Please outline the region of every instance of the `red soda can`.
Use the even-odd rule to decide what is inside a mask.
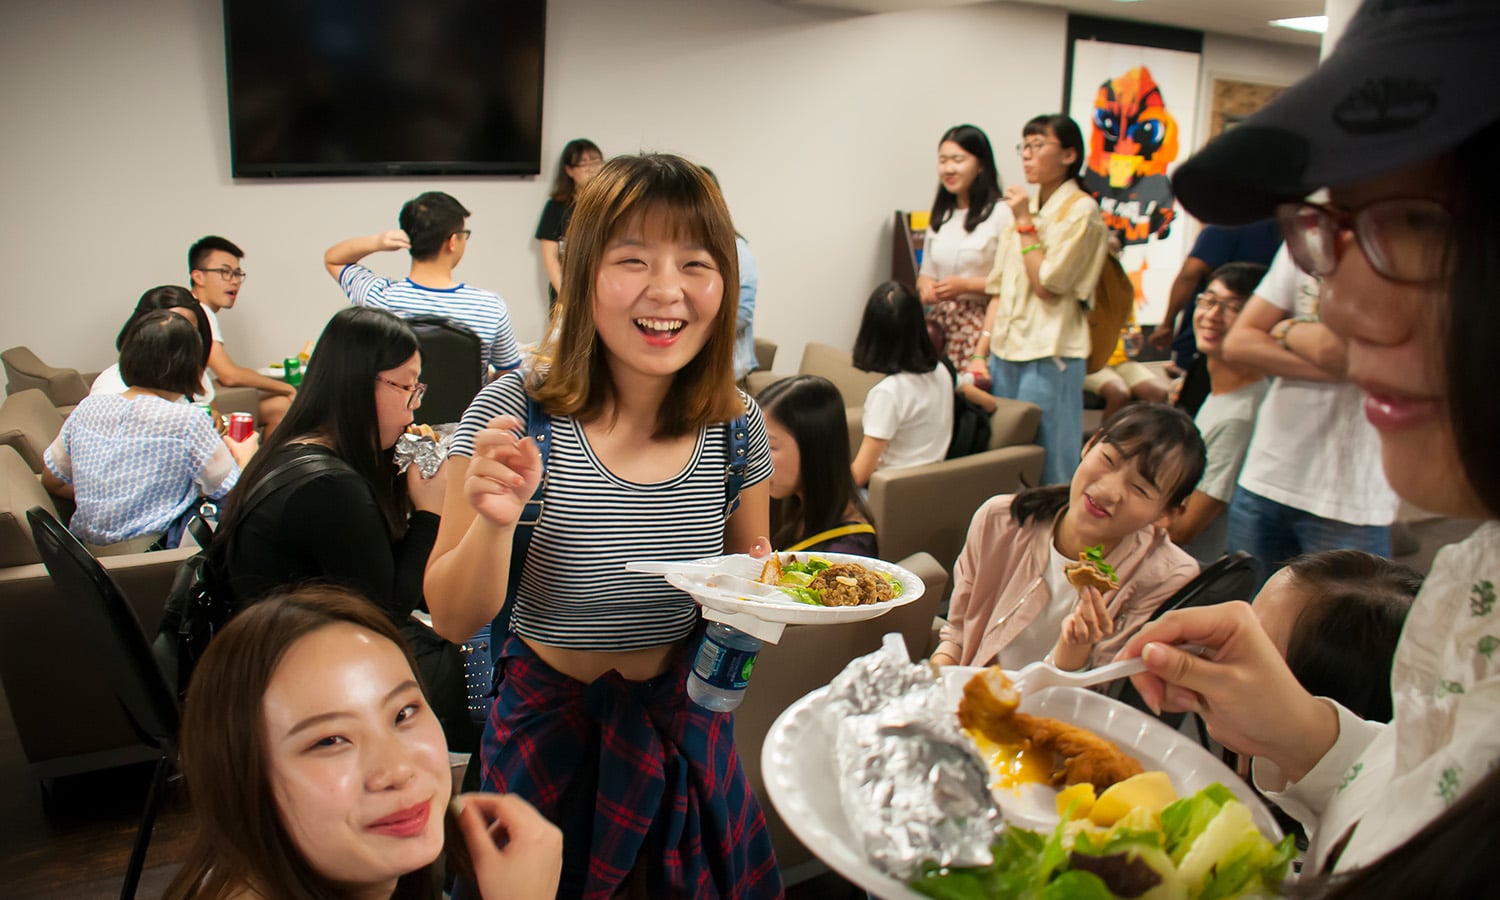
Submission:
[[[245,441],[253,434],[254,428],[253,418],[250,414],[242,412],[231,412],[228,417],[228,436],[235,441]]]

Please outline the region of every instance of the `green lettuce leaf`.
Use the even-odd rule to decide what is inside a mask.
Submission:
[[[1116,570],[1109,564],[1104,561],[1103,544],[1086,548],[1084,552],[1084,559],[1099,569],[1108,579],[1117,580]]]
[[[1178,800],[1164,808],[1159,816],[1165,839],[1165,848],[1175,864],[1180,864],[1192,844],[1219,812],[1226,803],[1234,799],[1231,792],[1217,782],[1189,797]]]

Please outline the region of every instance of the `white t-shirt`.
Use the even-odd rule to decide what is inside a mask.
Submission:
[[[1032,591],[1046,589],[1049,593],[1048,605],[999,653],[998,662],[1004,669],[1015,670],[1045,658],[1052,652],[1060,636],[1063,622],[1076,606],[1079,598],[1078,592],[1067,579],[1063,568],[1072,561],[1058,550],[1054,542],[1049,542],[1049,562],[1038,585]]]
[[[940,364],[927,374],[901,373],[886,376],[869,391],[865,401],[862,424],[864,435],[889,442],[876,468],[906,468],[940,461],[945,458],[953,430],[954,386],[946,368]]]
[[[949,277],[972,277],[987,278],[993,267],[996,248],[1001,228],[1012,223],[1013,217],[1008,206],[998,199],[995,206],[987,218],[978,224],[972,232],[964,231],[968,211],[955,209],[938,230],[927,229],[924,241],[920,275],[939,280]],[[984,300],[987,296],[982,291],[962,294],[959,299]]]
[[[1395,520],[1399,499],[1387,483],[1382,467],[1378,433],[1363,415],[1363,392],[1353,384],[1302,381],[1275,377],[1262,404],[1239,484],[1257,495],[1324,518],[1355,525],[1387,526]],[[1319,282],[1298,269],[1282,247],[1255,294],[1293,315],[1316,316],[1318,309]]]
[[[209,308],[207,305],[200,302],[199,307],[205,315],[210,326],[211,338],[213,342],[222,343],[223,339],[219,322],[215,311]]]
[[[1195,423],[1202,436],[1206,451],[1206,466],[1195,490],[1227,504],[1231,499],[1242,469],[1255,425],[1256,415],[1269,386],[1264,379],[1223,394],[1212,394],[1204,400],[1195,417]],[[1211,563],[1225,554],[1228,512],[1222,512],[1184,549],[1202,563]]]
[[[90,396],[102,394],[122,394],[129,388],[123,380],[117,362],[99,373],[90,388]],[[200,391],[192,397],[192,403],[211,403],[215,396],[215,391],[209,370],[205,368],[200,384]],[[181,402],[188,402],[185,397]]]

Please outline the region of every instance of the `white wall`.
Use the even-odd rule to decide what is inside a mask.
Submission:
[[[889,271],[889,221],[893,208],[926,207],[935,188],[935,140],[949,125],[969,121],[990,132],[1007,182],[1021,175],[1011,148],[1026,117],[1058,107],[1063,73],[1065,12],[1009,3],[864,17],[782,6],[766,0],[554,0],[549,8],[543,174],[540,178],[232,180],[229,173],[222,23],[219,0],[57,0],[10,8],[0,38],[0,187],[5,218],[0,245],[0,345],[26,344],[53,363],[94,369],[113,361],[113,336],[141,291],[158,283],[185,283],[187,245],[205,233],[223,234],[246,248],[250,278],[235,309],[223,318],[230,352],[243,364],[259,366],[299,348],[344,301],[321,267],[321,251],[339,239],[393,227],[400,203],[424,189],[447,189],[473,210],[474,237],[459,276],[506,296],[521,340],[540,335],[546,286],[531,236],[557,152],[570,137],[589,136],[609,152],[676,151],[717,169],[740,231],[749,238],[763,277],[756,331],[782,344],[777,369],[792,370],[809,338],[849,345],[865,296]],[[1293,78],[1315,65],[1315,50],[1210,36],[1204,70]],[[373,260],[379,272],[404,275],[406,258],[392,253]]]

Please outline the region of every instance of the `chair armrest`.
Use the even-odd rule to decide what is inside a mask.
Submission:
[[[993,450],[999,448],[1034,443],[1041,419],[1042,411],[1040,407],[1032,403],[1004,398],[997,398],[997,407],[990,417],[991,433],[989,448]]]
[[[745,378],[746,390],[753,397],[757,396],[768,386],[791,376],[784,374],[780,374],[765,370],[756,370],[749,373]]]
[[[253,387],[228,387],[216,385],[213,405],[220,413],[239,412],[248,413],[255,418],[255,426],[259,426],[258,410],[260,395],[259,390]]]

